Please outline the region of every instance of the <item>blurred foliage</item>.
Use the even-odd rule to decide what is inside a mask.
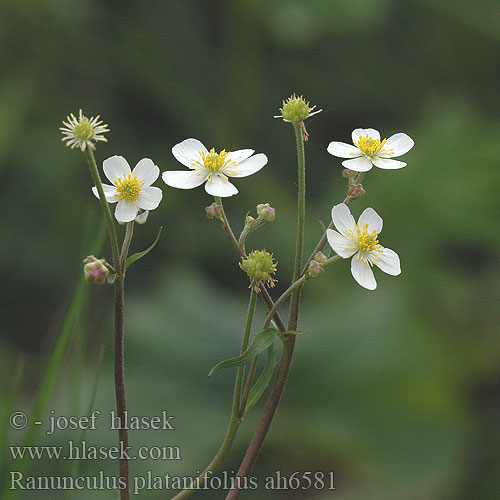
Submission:
[[[232,150],[250,147],[268,154],[270,164],[255,176],[235,181],[241,193],[225,203],[235,229],[242,227],[245,214],[259,203],[270,202],[277,210],[277,220],[250,237],[248,249],[266,247],[279,259],[277,294],[287,286],[292,266],[295,223],[295,147],[290,126],[272,118],[284,98],[297,91],[324,111],[307,124],[308,204],[307,248],[312,250],[329,218],[332,205],[342,200],[346,189],[339,160],[325,152],[330,140],[348,141],[354,127],[375,127],[386,137],[404,130],[417,144],[404,158],[409,167],[396,172],[374,170],[365,178],[366,197],[351,205],[355,216],[371,205],[385,218],[381,243],[400,253],[404,273],[397,279],[377,272],[378,291],[366,292],[351,279],[348,262],[339,262],[305,289],[301,326],[312,333],[300,338],[289,385],[254,474],[261,478],[276,471],[334,470],[339,500],[375,499],[490,500],[499,496],[500,338],[500,260],[498,142],[500,135],[500,8],[494,0],[446,2],[377,0],[155,1],[114,4],[89,0],[32,0],[0,2],[0,174],[2,178],[1,224],[5,231],[0,262],[6,297],[0,335],[0,408],[10,400],[11,375],[23,357],[27,362],[17,406],[29,408],[46,365],[47,357],[100,217],[83,155],[63,147],[58,128],[66,115],[81,108],[89,115],[99,114],[110,126],[109,143],[98,145],[97,162],[117,153],[134,163],[148,156],[163,170],[181,168],[170,153],[173,144],[194,136],[210,147]],[[157,247],[131,269],[127,279],[127,373],[130,413],[148,414],[166,409],[176,417],[175,444],[181,444],[184,456],[180,463],[134,463],[135,470],[191,474],[205,465],[222,439],[229,413],[232,378],[225,373],[206,379],[210,366],[237,353],[247,300],[246,281],[218,224],[204,217],[204,207],[212,202],[202,188],[187,192],[162,186],[165,200],[136,231],[132,252],[147,248],[161,224],[165,231]],[[100,342],[111,345],[111,289],[94,287],[73,345],[53,408],[64,415],[86,410]],[[104,412],[113,407],[112,362],[109,348],[96,406]],[[237,468],[261,406],[250,413],[225,470]],[[331,498],[332,492],[264,492],[247,492],[246,498]],[[131,436],[139,444],[157,444],[165,435],[144,432]],[[38,464],[36,474],[67,471],[65,462]],[[91,436],[97,442],[114,442],[117,436],[103,430]],[[54,498],[37,491],[25,498]],[[91,474],[95,464],[85,463],[81,471]],[[166,498],[161,492],[148,492],[148,498]],[[116,464],[103,464],[111,475]]]

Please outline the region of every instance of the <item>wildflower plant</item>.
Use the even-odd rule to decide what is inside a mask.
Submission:
[[[108,125],[103,124],[99,117],[87,118],[80,109],[78,116],[71,114],[60,129],[67,146],[73,149],[77,147],[85,154],[94,184],[92,191],[100,202],[104,220],[107,226],[112,255],[111,264],[103,258],[97,259],[92,255],[84,258],[84,277],[87,282],[103,285],[106,281],[114,286],[115,332],[115,389],[117,414],[120,424],[118,429],[120,446],[127,450],[128,442],[128,431],[126,423],[127,408],[125,386],[124,339],[124,286],[126,271],[131,265],[149,252],[158,241],[161,229],[154,243],[144,251],[129,256],[135,222],[141,224],[145,223],[150,210],[157,208],[162,198],[161,188],[151,186],[159,176],[159,168],[149,159],[141,159],[132,172],[126,160],[121,156],[114,156],[105,160],[102,165],[104,173],[112,185],[103,184],[93,153],[97,142],[108,142],[103,134],[109,131]],[[127,457],[120,457],[119,463],[120,483],[120,499],[126,500],[130,498],[128,463]],[[117,222],[126,226],[120,251],[117,229],[109,207],[109,203],[117,203],[115,214]]]
[[[395,134],[388,139],[380,140],[380,135],[375,129],[357,129],[352,133],[353,145],[332,141],[327,148],[332,155],[344,158],[342,175],[348,182],[346,199],[332,207],[332,222],[324,231],[308,259],[304,258],[306,172],[305,143],[309,137],[304,124],[305,120],[321,112],[300,96],[294,94],[283,102],[278,118],[292,125],[296,141],[298,166],[297,223],[294,266],[288,288],[275,299],[269,294],[278,274],[278,264],[272,252],[256,249],[247,252],[249,234],[277,218],[276,210],[268,203],[258,203],[255,216],[249,213],[244,217],[241,235],[236,236],[224,209],[222,198],[237,194],[237,189],[229,182],[228,177],[243,177],[257,172],[267,164],[267,156],[261,153],[253,156],[253,149],[216,153],[214,149],[209,151],[196,139],[188,139],[174,146],[172,152],[175,158],[188,168],[187,172],[164,172],[162,178],[168,186],[184,189],[194,188],[204,183],[207,193],[214,196],[214,201],[206,210],[207,217],[219,221],[239,260],[239,266],[248,275],[250,295],[240,354],[217,364],[208,373],[212,375],[222,369],[237,368],[236,374],[230,423],[224,440],[214,458],[190,486],[173,497],[177,500],[189,497],[205,485],[208,476],[215,472],[227,455],[235,439],[237,431],[247,413],[263,395],[267,386],[271,385],[263,413],[226,499],[238,499],[259,454],[283,393],[300,331],[298,325],[301,296],[304,288],[311,278],[322,277],[330,264],[351,257],[351,272],[356,282],[366,289],[374,290],[377,284],[371,267],[375,266],[388,274],[396,276],[401,272],[399,257],[395,252],[380,245],[378,236],[382,229],[382,219],[373,208],[366,208],[356,222],[348,207],[352,201],[359,199],[366,193],[361,181],[373,165],[383,169],[399,169],[407,164],[391,159],[409,151],[414,143],[405,133]],[[258,295],[268,309],[262,326],[251,336]],[[261,355],[266,355],[265,366],[257,379],[258,360]],[[283,319],[281,309],[288,300],[288,320]],[[323,253],[327,242],[334,253],[329,257]],[[277,361],[278,348],[274,345],[278,338],[281,345],[281,358]],[[280,268],[279,273],[283,282],[286,270]]]
[[[383,223],[381,218],[373,208],[365,208],[356,223],[348,205],[367,194],[361,182],[372,166],[390,170],[402,168],[407,164],[392,159],[409,151],[414,143],[407,134],[399,133],[383,140],[375,129],[357,129],[352,133],[353,145],[331,141],[327,149],[330,154],[345,159],[339,172],[347,182],[346,198],[332,207],[332,222],[323,231],[309,257],[305,257],[306,166],[305,143],[309,137],[304,124],[305,120],[321,112],[300,96],[294,94],[283,102],[278,118],[292,125],[297,149],[297,219],[293,270],[287,270],[278,264],[279,254],[263,249],[248,249],[251,234],[268,224],[279,222],[278,212],[269,202],[258,203],[255,210],[244,215],[239,236],[235,233],[224,208],[222,199],[238,194],[238,189],[228,180],[256,174],[269,162],[265,153],[254,154],[254,149],[224,150],[207,149],[198,139],[187,139],[173,146],[172,154],[187,170],[163,172],[162,179],[170,188],[191,189],[203,185],[207,194],[213,197],[213,201],[206,209],[206,216],[220,224],[236,255],[234,265],[238,265],[248,278],[249,298],[240,351],[233,357],[219,362],[209,371],[209,377],[225,369],[236,369],[229,427],[217,453],[206,467],[187,487],[171,498],[178,500],[190,497],[205,485],[208,479],[220,466],[228,454],[246,415],[268,391],[267,399],[259,422],[226,498],[230,500],[239,497],[260,452],[284,391],[299,336],[299,315],[303,291],[307,284],[325,276],[330,264],[351,258],[351,273],[355,281],[365,289],[374,290],[377,285],[373,271],[374,266],[394,277],[401,273],[399,255],[378,243]],[[87,281],[95,283],[113,282],[115,290],[115,373],[118,417],[123,418],[126,410],[123,347],[123,296],[125,273],[130,264],[145,255],[155,245],[128,258],[134,224],[146,222],[149,211],[157,208],[162,198],[162,190],[152,185],[159,176],[159,168],[149,159],[142,159],[132,171],[124,157],[114,156],[104,161],[102,170],[111,184],[102,184],[93,153],[96,142],[105,140],[103,133],[109,129],[96,118],[87,119],[80,110],[79,118],[71,114],[62,130],[67,146],[80,148],[86,156],[94,182],[93,193],[100,200],[110,239],[112,254],[111,262],[90,256],[85,259],[84,276]],[[120,490],[121,499],[130,499],[128,461],[120,460],[120,476],[126,487]],[[115,219],[126,226],[121,252],[118,245],[117,233],[109,205],[116,202]],[[267,310],[260,327],[253,328],[259,297]],[[280,281],[288,284],[280,295],[273,297],[278,276]],[[128,445],[128,435],[126,429],[120,429],[119,438],[124,447]],[[264,366],[259,374],[259,359],[265,356]],[[288,304],[287,318],[282,310]],[[327,244],[334,253],[330,256]]]

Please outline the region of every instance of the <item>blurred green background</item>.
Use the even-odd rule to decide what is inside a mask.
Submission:
[[[112,130],[95,151],[98,164],[113,154],[124,155],[132,166],[143,157],[151,157],[162,171],[183,169],[171,155],[171,146],[190,136],[217,150],[251,148],[267,154],[270,162],[259,174],[234,182],[241,192],[224,204],[235,230],[258,203],[270,202],[277,209],[278,219],[250,237],[247,249],[267,247],[279,259],[278,294],[290,280],[295,236],[295,145],[291,126],[273,118],[285,97],[296,91],[325,111],[307,122],[307,251],[309,255],[329,220],[331,207],[344,198],[346,185],[340,161],[325,150],[331,140],[349,142],[353,128],[376,127],[384,137],[405,131],[417,145],[403,159],[409,167],[396,171],[372,170],[365,179],[366,196],[350,205],[356,217],[369,205],[385,218],[381,243],[399,252],[404,272],[397,279],[375,271],[379,286],[374,293],[360,288],[351,277],[348,262],[339,262],[305,289],[300,325],[311,334],[300,338],[287,389],[254,473],[261,483],[276,472],[334,471],[336,491],[249,491],[242,496],[249,499],[492,500],[500,497],[500,337],[499,124],[500,100],[500,8],[496,1],[365,0],[221,1],[181,0],[110,3],[87,0],[35,0],[19,2],[5,0],[0,3],[0,165],[2,180],[2,239],[0,264],[4,293],[0,341],[0,409],[8,408],[16,365],[25,364],[13,408],[30,412],[56,335],[81,274],[81,264],[98,229],[100,212],[83,154],[63,146],[58,128],[69,113],[100,114]],[[128,403],[131,415],[154,415],[165,409],[176,419],[176,432],[133,432],[130,440],[137,445],[181,445],[183,459],[178,462],[133,462],[132,475],[154,474],[191,475],[206,465],[224,436],[230,407],[233,372],[205,376],[215,363],[238,352],[247,303],[247,282],[218,224],[205,218],[204,209],[212,201],[202,188],[183,192],[158,183],[165,197],[146,225],[137,227],[132,252],[146,248],[163,225],[163,237],[152,253],[133,267],[127,278],[126,344]],[[89,286],[89,296],[75,331],[50,409],[61,415],[83,415],[87,409],[100,344],[106,344],[106,354],[95,407],[105,413],[114,407],[112,364],[112,288]],[[246,418],[224,471],[237,469],[261,411],[262,403]],[[69,474],[69,462],[39,461],[28,468],[31,475]],[[118,473],[115,462],[82,462],[80,474]],[[76,437],[74,431],[39,436],[38,444],[60,444]],[[115,443],[117,436],[103,427],[87,436],[93,444]],[[19,498],[65,498],[61,492],[24,492]],[[147,491],[144,499],[169,498],[165,491]],[[21,445],[23,433],[9,431],[8,442]],[[224,491],[201,494],[199,498],[224,498]],[[96,491],[92,498],[115,498],[112,493]],[[69,498],[88,498],[89,493],[70,492]],[[6,461],[2,470],[16,470],[17,464]],[[265,311],[259,306],[256,329]]]

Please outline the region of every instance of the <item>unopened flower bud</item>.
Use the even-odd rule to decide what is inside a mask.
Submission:
[[[270,222],[274,221],[276,217],[276,210],[272,207],[271,207],[269,203],[264,203],[266,204],[261,204],[257,205],[256,209],[260,219],[265,221]]]
[[[84,264],[86,264],[94,262],[97,260],[93,255],[88,255],[83,261]]]
[[[275,118],[282,118],[284,121],[294,123],[292,124],[297,125],[314,114],[321,112],[320,110],[312,112],[316,106],[310,107],[309,102],[306,102],[303,96],[297,96],[294,94],[283,102],[283,106],[280,109],[282,115],[275,116]]]
[[[92,256],[88,256],[84,261],[84,279],[89,282],[97,284],[104,284],[106,280],[109,270],[106,266],[106,259],[96,259]],[[92,258],[94,260],[88,260]]]
[[[353,184],[349,186],[349,188],[347,194],[353,198],[359,198],[365,194],[365,190],[363,188],[361,184]]]
[[[320,251],[316,252],[316,253],[313,258],[316,262],[323,263],[327,261],[327,257],[326,256],[323,252]]]
[[[342,172],[342,176],[345,178],[349,178],[354,177],[357,173],[358,172],[345,168]]]
[[[325,271],[323,264],[323,263],[319,262],[315,260],[312,260],[309,265],[309,275],[312,277],[317,277],[323,274]]]
[[[249,215],[247,215],[245,219],[245,227],[250,228],[251,228],[255,225],[256,219],[253,217]]]
[[[214,202],[210,206],[206,207],[206,214],[208,218],[220,218],[222,214],[221,209],[221,208],[218,204]]]

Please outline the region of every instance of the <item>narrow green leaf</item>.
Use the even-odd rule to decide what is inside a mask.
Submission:
[[[91,415],[92,411],[93,411],[99,383],[105,348],[103,343],[100,348],[99,353],[98,360],[96,366],[96,373],[92,390],[86,414],[84,415]],[[77,477],[80,463],[80,458],[74,460],[72,465],[71,472],[71,477]],[[84,428],[81,433],[79,443],[81,444],[85,439],[87,431],[87,428]],[[68,488],[66,498],[70,498],[71,492]]]
[[[259,401],[262,395],[269,384],[272,378],[276,364],[276,349],[273,342],[268,348],[266,362],[262,373],[259,378],[249,392],[247,403],[244,411],[243,416]]]
[[[280,335],[303,335],[311,332],[306,332],[299,330],[288,330],[280,333],[282,334]]]
[[[163,228],[161,227],[160,227],[158,234],[155,240],[154,241],[148,248],[141,252],[136,253],[128,257],[125,264],[125,270],[127,270],[129,266],[135,262],[143,257],[153,249],[159,240]]]
[[[9,429],[9,416],[13,410],[16,402],[16,399],[20,393],[20,388],[26,359],[25,359],[24,355],[21,355],[15,367],[10,389],[10,393],[7,397],[7,400],[0,419],[0,470],[4,470],[4,460],[6,459],[6,455],[5,451],[7,447],[6,443]]]
[[[36,399],[35,405],[30,417],[30,422],[41,421],[55,390],[70,338],[75,326],[89,289],[88,283],[79,276],[78,283],[72,299],[58,332],[56,341],[46,366]],[[91,253],[96,254],[100,252],[106,235],[106,226],[102,223],[99,230],[91,246]],[[31,424],[27,430],[24,439],[23,446],[34,446],[41,426]],[[15,500],[18,496],[19,490],[11,491],[7,482],[1,498],[4,500]],[[17,471],[23,474],[28,466],[28,460],[26,454],[17,465]]]
[[[216,371],[222,368],[236,367],[244,364],[248,360],[269,347],[272,343],[274,338],[277,333],[276,329],[269,327],[264,330],[256,334],[252,342],[245,352],[239,356],[225,360],[219,363],[212,368],[207,376],[211,376]]]

